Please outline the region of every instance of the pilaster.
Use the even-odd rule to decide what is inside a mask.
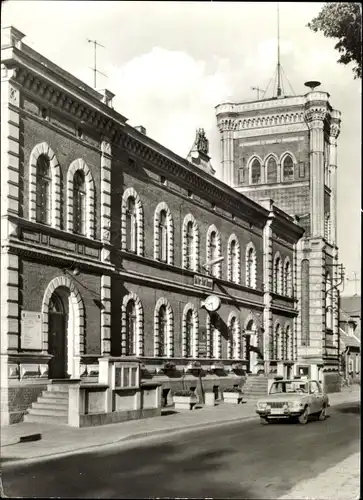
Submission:
[[[274,218],[274,214],[272,213],[273,207],[273,201],[268,199],[269,200],[260,200],[260,204],[271,211],[263,230],[263,271],[264,293],[264,300],[263,323],[264,332],[263,339],[263,350],[264,360],[267,361],[270,356],[269,347],[273,332],[273,321],[271,308],[272,300],[273,263],[272,238],[272,226]]]
[[[111,351],[111,276],[101,275],[101,301],[102,305],[101,314],[101,355],[110,355]]]
[[[234,170],[234,146],[233,141],[234,137],[233,128],[233,120],[229,120],[218,126],[221,133],[221,152],[222,156],[221,160],[222,166],[222,179],[227,185],[232,186],[234,185],[234,176],[233,178]]]
[[[331,121],[332,120],[330,128],[330,145],[329,166],[331,174],[331,190],[330,207],[331,229],[331,240],[332,244],[336,245],[337,241],[337,139],[339,135],[340,131],[340,112],[333,109]]]
[[[112,159],[111,152],[111,143],[104,139],[101,144],[101,240],[105,245],[102,251],[101,260],[108,263],[110,260],[110,251],[107,247],[111,242],[111,163]]]

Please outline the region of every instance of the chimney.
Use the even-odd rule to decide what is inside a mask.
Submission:
[[[108,107],[113,108],[112,101],[115,96],[110,90],[104,89],[99,91],[102,95],[102,102],[105,103]]]
[[[141,133],[145,135],[146,135],[146,128],[144,126],[141,125],[133,127]]]

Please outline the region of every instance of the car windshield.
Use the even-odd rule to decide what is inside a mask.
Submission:
[[[289,393],[308,393],[308,387],[307,383],[299,381],[280,381],[278,382],[274,382],[271,387],[269,392],[270,394]]]

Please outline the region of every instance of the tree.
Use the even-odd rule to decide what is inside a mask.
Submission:
[[[362,78],[362,19],[361,4],[355,3],[346,3],[334,2],[324,4],[318,16],[311,21],[307,26],[315,32],[322,31],[325,37],[332,38],[338,38],[339,40],[335,47],[341,54],[338,63],[347,64],[354,61],[356,64],[353,68],[354,78]]]

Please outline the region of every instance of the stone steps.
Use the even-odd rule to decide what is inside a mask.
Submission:
[[[267,395],[268,385],[268,378],[261,376],[255,377],[250,375],[247,379],[245,384],[243,388],[243,396],[246,401],[250,400],[254,401],[259,399]]]
[[[68,424],[68,418],[69,394],[67,384],[61,384],[54,383],[47,386],[47,390],[42,392],[42,394],[38,397],[37,401],[32,403],[32,405],[24,416],[24,422],[38,422],[54,424]]]

